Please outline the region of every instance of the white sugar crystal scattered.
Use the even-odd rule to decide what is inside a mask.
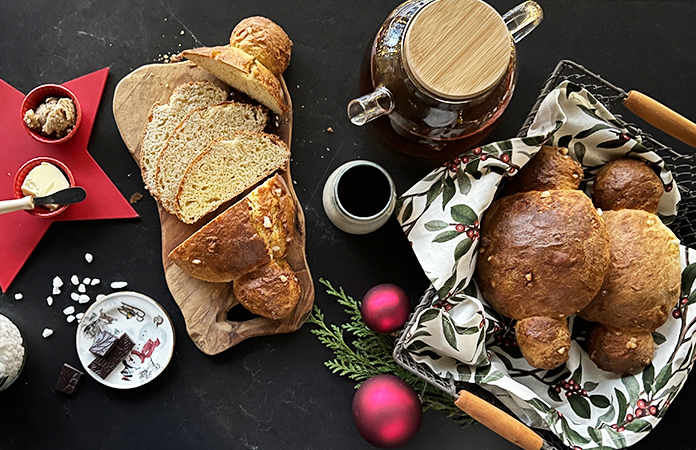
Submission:
[[[59,295],[61,292],[60,288],[58,286],[54,286],[52,291],[52,295]]]
[[[14,296],[15,300],[21,300],[23,298],[23,294],[21,293],[16,293]]]
[[[79,284],[79,279],[77,275],[72,275],[71,279],[71,283],[76,286]]]
[[[75,316],[71,315],[69,315],[66,319],[66,321],[69,323],[71,323],[76,320]]]
[[[53,298],[50,296],[48,296],[46,300],[48,305],[48,306],[52,306],[53,302]]]
[[[100,280],[97,278],[93,278],[91,281],[90,285],[93,286],[94,286],[100,283]]]
[[[85,284],[80,284],[78,287],[78,292],[80,293],[84,293],[86,292],[86,288]]]
[[[44,339],[47,338],[53,334],[53,330],[49,328],[45,328],[42,333],[42,336]]]
[[[72,315],[75,311],[75,307],[73,306],[68,306],[63,310],[63,314],[66,315]]]
[[[78,300],[80,304],[84,304],[89,302],[90,301],[90,297],[88,296],[89,295],[83,294],[79,296],[79,300]]]
[[[61,278],[59,276],[55,276],[52,282],[52,283],[54,287],[58,287],[58,288],[63,286],[63,282]]]
[[[91,263],[93,260],[93,255],[90,253],[85,253],[85,255],[84,256],[87,263]]]
[[[80,320],[84,317],[84,313],[82,312],[78,313],[77,312],[76,317],[79,321]]]
[[[124,288],[126,287],[128,283],[124,281],[118,281],[110,283],[110,287],[113,289],[119,289]]]
[[[98,294],[96,297],[97,302],[99,300],[100,300],[106,296],[103,294]]]
[[[80,296],[77,292],[72,292],[70,295],[72,300],[77,301],[79,300]]]
[[[82,283],[87,286],[90,285],[91,282],[91,278],[87,277],[83,279]]]

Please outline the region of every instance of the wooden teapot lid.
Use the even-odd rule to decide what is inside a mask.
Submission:
[[[480,0],[437,0],[427,5],[412,20],[406,32],[403,51],[405,65],[416,82],[436,96],[451,100],[466,100],[484,93],[500,81],[507,71],[511,56],[512,42],[507,28],[502,18],[492,7]]]

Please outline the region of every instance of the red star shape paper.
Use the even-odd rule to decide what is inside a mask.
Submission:
[[[56,217],[50,218],[36,217],[21,211],[0,215],[0,253],[2,260],[0,267],[0,289],[5,292],[50,226],[55,221],[93,220],[102,219],[133,218],[138,217],[133,208],[89,154],[87,148],[108,74],[108,67],[64,83],[78,98],[82,109],[82,121],[74,136],[62,144],[45,144],[32,139],[26,131],[20,115],[20,108],[25,95],[0,79],[0,134],[2,141],[0,148],[0,199],[13,199],[13,176],[25,162],[36,157],[43,156],[55,158],[67,165],[73,173],[76,185],[83,187],[87,193],[87,198],[81,203],[72,205]]]

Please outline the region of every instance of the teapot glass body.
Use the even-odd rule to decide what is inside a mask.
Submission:
[[[382,25],[374,40],[371,50],[369,69],[374,91],[350,102],[347,113],[354,124],[361,125],[381,116],[387,115],[392,128],[398,134],[423,144],[433,150],[439,150],[451,141],[477,135],[484,136],[492,127],[508,105],[513,93],[517,77],[517,61],[514,43],[518,41],[533,29],[541,21],[542,11],[535,2],[529,1],[520,5],[501,17],[495,13],[496,17],[505,23],[509,36],[509,57],[502,72],[486,89],[464,98],[452,98],[434,91],[424,84],[414,72],[405,47],[406,36],[414,18],[425,8],[441,0],[409,0],[395,9]]]

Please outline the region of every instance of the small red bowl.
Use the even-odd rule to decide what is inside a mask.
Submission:
[[[14,194],[15,198],[19,199],[25,197],[21,187],[25,179],[31,170],[44,162],[52,164],[60,169],[67,177],[71,187],[75,187],[75,181],[72,173],[68,167],[62,162],[50,157],[37,157],[26,162],[15,174],[13,186]],[[57,209],[52,211],[43,206],[38,206],[31,210],[25,212],[35,216],[48,218],[56,216],[64,211],[70,205],[62,205]]]
[[[76,96],[68,89],[60,85],[51,84],[47,84],[37,87],[27,94],[22,103],[21,108],[21,119],[25,129],[33,138],[42,143],[57,144],[64,142],[73,136],[76,132],[81,122],[82,113],[80,104]],[[69,98],[73,101],[76,111],[76,121],[70,132],[66,135],[60,138],[53,138],[42,135],[39,131],[29,128],[24,121],[24,117],[27,111],[31,109],[36,111],[37,107],[50,97]]]

